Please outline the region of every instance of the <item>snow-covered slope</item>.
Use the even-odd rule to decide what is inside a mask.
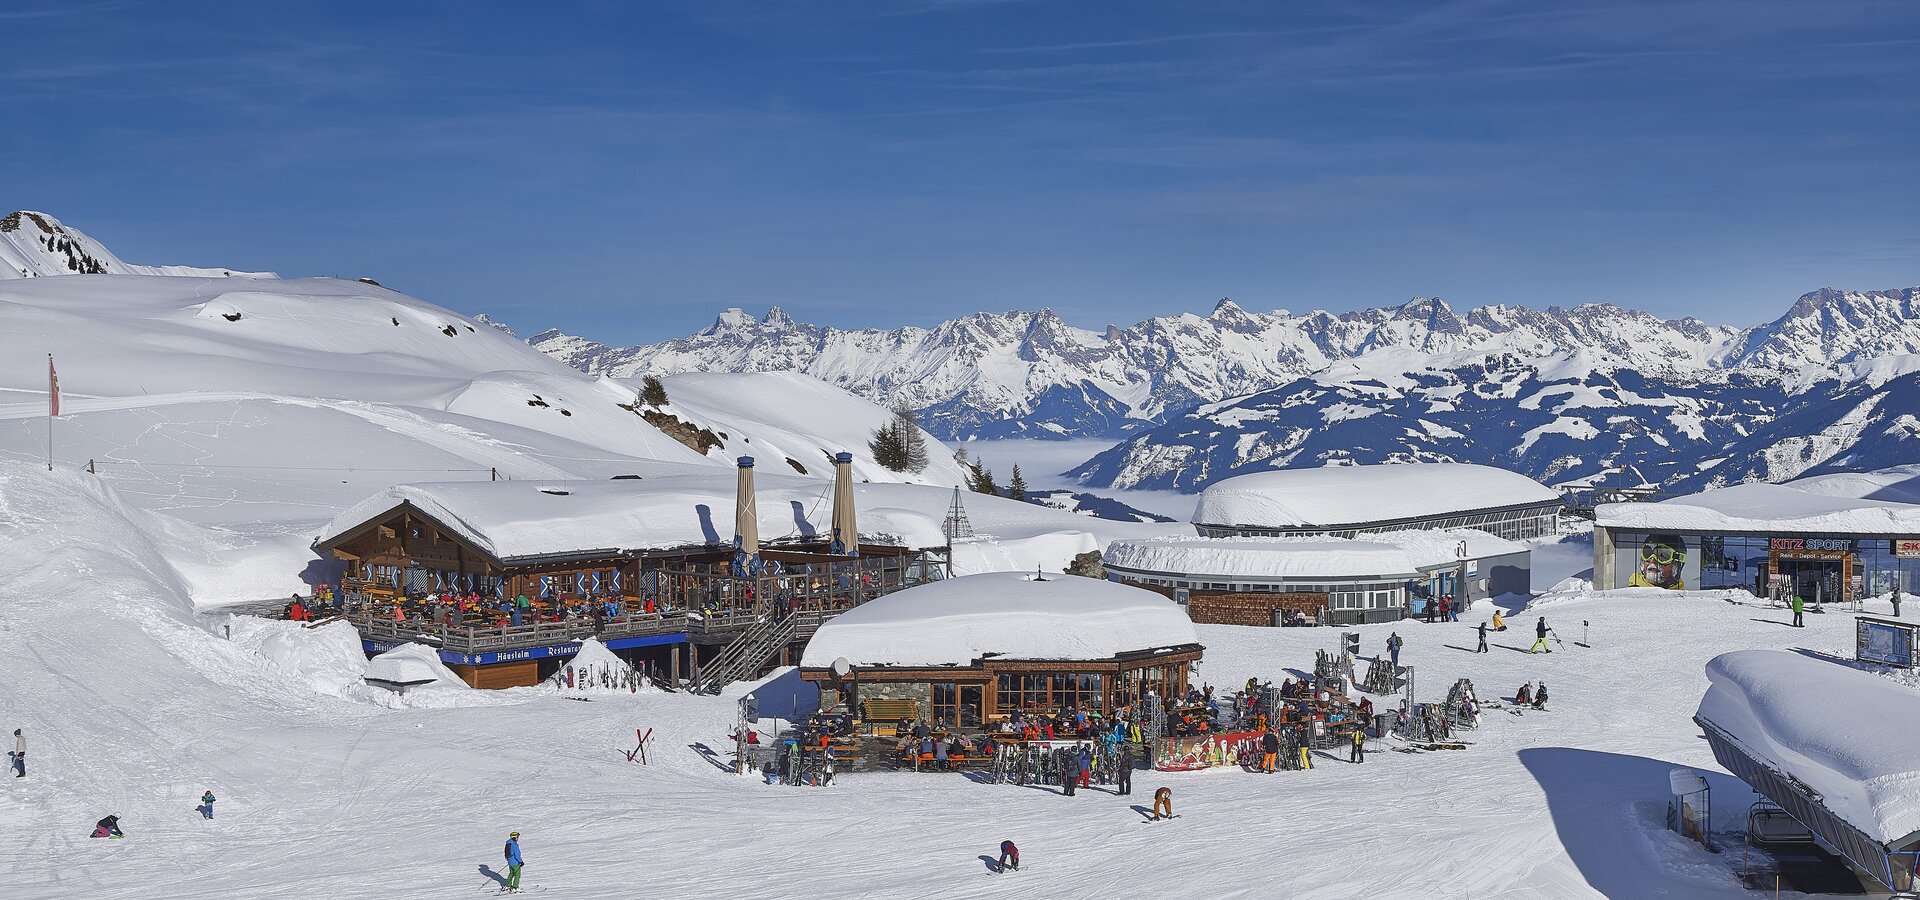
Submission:
[[[145,266],[126,263],[93,238],[44,213],[21,210],[0,217],[0,280],[74,274],[137,274],[141,275],[273,278],[273,273],[245,272],[227,269],[184,266]]]
[[[709,429],[720,442],[707,455],[730,462],[740,456],[751,456],[768,471],[830,476],[832,455],[845,451],[852,454],[855,479],[876,482],[908,482],[952,486],[965,484],[969,475],[933,435],[921,432],[928,449],[928,467],[918,472],[895,472],[876,463],[868,445],[877,430],[894,420],[890,410],[806,375],[787,372],[690,373],[662,378],[670,403],[659,411]],[[619,380],[637,391],[642,384],[639,378]]]
[[[313,531],[336,512],[391,482],[426,478],[609,477],[643,465],[720,470],[721,462],[694,453],[624,407],[632,395],[625,387],[563,367],[507,335],[431,304],[372,285],[329,279],[263,279],[74,275],[0,282],[0,312],[13,365],[0,369],[0,458],[41,462],[47,450],[46,353],[55,355],[63,393],[62,414],[55,424],[55,460],[65,466],[93,466],[134,502],[183,522],[213,527],[199,563],[180,561],[196,599],[219,600],[284,595],[296,585]]]

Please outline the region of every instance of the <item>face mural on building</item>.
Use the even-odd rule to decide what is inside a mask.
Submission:
[[[1681,536],[1668,534],[1649,535],[1641,546],[1638,566],[1628,580],[1628,587],[1652,587],[1673,590],[1685,590],[1685,585],[1682,573],[1686,560],[1686,548]]]

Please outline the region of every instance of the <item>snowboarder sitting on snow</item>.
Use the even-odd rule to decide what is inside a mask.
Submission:
[[[123,838],[124,836],[118,824],[118,815],[109,815],[98,821],[91,837],[98,838],[106,837],[111,838]]]
[[[1526,706],[1532,704],[1532,694],[1531,681],[1521,687],[1516,693],[1515,698],[1516,705]]]
[[[1000,854],[997,866],[1000,871],[1019,871],[1019,852],[1017,846],[1010,840],[1003,840],[1000,845]]]
[[[1547,685],[1542,681],[1539,686],[1537,691],[1534,696],[1532,703],[1533,708],[1544,710],[1549,698],[1548,695]]]
[[[1158,820],[1162,818],[1172,818],[1173,814],[1170,787],[1162,786],[1155,791],[1152,820]]]
[[[204,818],[209,820],[213,818],[213,807],[216,799],[210,790],[203,793],[202,802],[200,809]]]
[[[524,862],[520,847],[518,843],[519,832],[515,831],[511,834],[504,847],[505,860],[509,873],[503,888],[508,891],[516,891],[520,889],[521,872]]]
[[[1493,631],[1503,631],[1507,629],[1503,618],[1500,612],[1497,610],[1493,613],[1492,624]]]

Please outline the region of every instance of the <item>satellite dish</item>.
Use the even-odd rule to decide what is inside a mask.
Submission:
[[[844,657],[837,657],[830,665],[830,671],[838,678],[846,678],[850,673],[852,669],[851,663]]]

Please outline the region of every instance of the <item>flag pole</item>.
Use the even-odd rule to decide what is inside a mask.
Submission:
[[[49,472],[53,472],[54,422],[58,412],[59,402],[59,394],[57,376],[54,366],[53,354],[49,353],[49,400],[48,443],[47,467]]]

